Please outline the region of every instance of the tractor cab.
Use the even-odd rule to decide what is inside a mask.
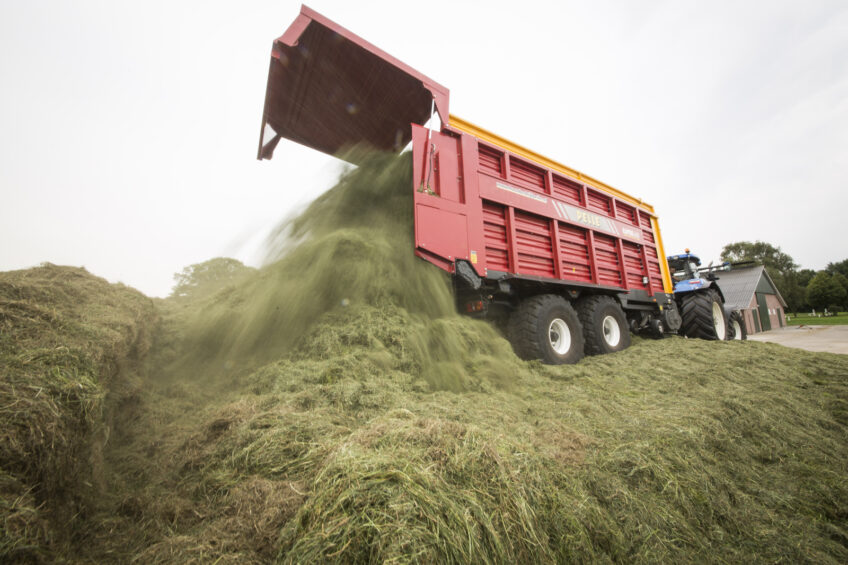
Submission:
[[[685,249],[684,253],[679,254],[667,257],[668,262],[674,285],[674,293],[695,291],[710,287],[710,282],[716,278],[709,273],[706,278],[702,277],[700,268],[701,262],[699,257],[691,253],[689,249]]]
[[[673,279],[677,282],[683,280],[700,278],[698,268],[701,264],[700,258],[689,252],[687,248],[684,253],[668,257],[667,259]]]

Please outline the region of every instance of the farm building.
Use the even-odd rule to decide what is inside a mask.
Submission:
[[[718,274],[718,285],[724,295],[725,301],[728,307],[733,310],[738,310],[743,313],[747,334],[765,331],[785,326],[784,310],[787,305],[764,266],[759,265],[751,267],[737,268]]]

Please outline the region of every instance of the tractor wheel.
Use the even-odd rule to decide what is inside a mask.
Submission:
[[[666,329],[663,321],[659,319],[652,319],[649,324],[650,330],[650,335],[655,339],[663,339],[665,336]]]
[[[587,355],[594,355],[610,353],[623,350],[630,346],[630,334],[625,314],[617,302],[610,296],[591,296],[580,300],[577,304],[578,315],[583,328],[585,343],[584,350]]]
[[[742,315],[739,311],[733,311],[729,319],[729,328],[727,340],[747,340],[747,335],[744,319]]]
[[[576,363],[584,356],[584,340],[581,325],[574,308],[561,296],[548,294],[535,296],[522,301],[510,317],[508,337],[517,355],[526,360],[538,359],[547,364],[559,364]]]
[[[723,303],[719,294],[714,289],[710,290],[687,293],[682,296],[679,303],[682,319],[681,333],[690,338],[698,338],[708,340],[725,340],[728,329],[727,319],[724,314]]]

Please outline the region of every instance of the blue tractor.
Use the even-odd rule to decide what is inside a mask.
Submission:
[[[715,269],[711,265],[701,269],[701,260],[687,249],[683,253],[667,257],[674,284],[674,295],[682,321],[679,333],[687,337],[714,340],[733,339],[737,334],[741,336],[741,331],[736,331],[735,326],[729,325],[730,315],[725,311],[724,297],[716,282],[715,270],[729,270],[729,263]]]

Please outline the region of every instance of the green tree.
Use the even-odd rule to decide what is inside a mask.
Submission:
[[[844,260],[839,262],[832,263],[828,263],[825,270],[829,273],[833,275],[838,273],[848,278],[848,259]]]
[[[741,261],[753,261],[766,266],[773,278],[776,273],[783,273],[796,270],[798,266],[791,256],[782,251],[780,247],[776,247],[768,243],[759,241],[751,242],[744,241],[727,244],[723,248],[721,254],[721,260],[734,262]]]
[[[795,280],[794,291],[798,294],[792,297],[797,301],[793,303],[797,308],[789,310],[797,313],[799,311],[809,311],[811,307],[806,300],[806,289],[810,282],[817,273],[811,269],[800,269],[794,273]],[[787,301],[789,305],[788,299],[784,297]]]
[[[185,267],[182,271],[174,275],[175,284],[171,292],[171,297],[187,297],[196,298],[214,293],[227,285],[236,283],[255,270],[245,265],[236,259],[220,257]]]
[[[825,271],[819,271],[807,286],[806,295],[808,304],[813,308],[820,309],[837,307],[843,305],[846,300],[846,290],[835,277],[829,274]]]
[[[841,311],[848,311],[848,277],[839,272],[832,275],[833,279],[842,286],[845,291],[845,297],[842,302],[838,304]]]
[[[805,292],[797,274],[798,265],[794,261],[792,257],[777,247],[765,242],[759,241],[752,242],[742,241],[728,244],[723,247],[721,254],[722,261],[738,262],[743,261],[751,261],[765,266],[768,272],[791,311],[796,312],[804,305]]]
[[[797,271],[797,281],[801,287],[806,288],[816,273],[813,269],[808,269],[804,268]]]
[[[793,271],[780,275],[781,274],[772,275],[770,268],[768,271],[786,302],[788,310],[796,313],[800,310],[806,309],[806,284],[802,284],[798,271]]]

